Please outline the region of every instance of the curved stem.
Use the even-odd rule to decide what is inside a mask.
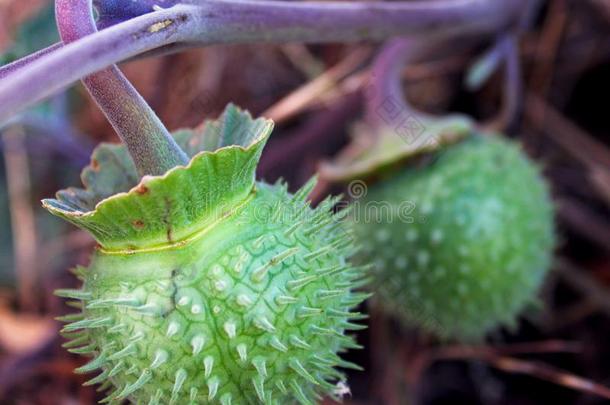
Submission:
[[[379,128],[385,126],[395,126],[396,122],[391,122],[393,117],[403,120],[407,117],[419,118],[423,121],[434,120],[433,116],[420,111],[411,106],[405,96],[402,84],[402,71],[407,64],[436,53],[440,50],[450,48],[454,51],[469,45],[472,41],[463,37],[458,46],[454,45],[455,41],[427,41],[403,39],[390,40],[383,48],[375,60],[371,75],[370,83],[366,90],[366,121],[372,128]],[[517,41],[514,33],[510,32],[502,35],[494,46],[474,67],[467,80],[467,86],[472,89],[479,88],[497,68],[500,63],[505,63],[505,77],[502,109],[499,115],[484,127],[490,130],[497,130],[504,129],[511,124],[519,113],[522,95],[521,80],[521,74]]]
[[[27,56],[5,65],[0,68],[0,81],[6,77],[31,64],[35,61],[60,49],[64,45],[61,43],[56,43],[52,45]]]
[[[404,95],[402,84],[402,72],[405,66],[413,57],[416,52],[417,41],[406,39],[389,40],[375,59],[370,78],[370,82],[365,91],[366,101],[366,121],[372,128],[378,128],[392,124],[388,121],[393,116],[401,116],[405,113],[412,114],[413,110]]]
[[[63,89],[74,81],[110,65],[170,44],[184,44],[199,46],[221,43],[249,43],[256,42],[279,43],[291,41],[314,42],[359,41],[365,39],[379,40],[398,35],[427,35],[427,38],[466,32],[486,34],[500,31],[520,18],[523,6],[531,0],[421,0],[405,2],[295,2],[264,0],[190,0],[190,4],[180,4],[165,10],[160,10],[139,16],[83,38],[35,61],[0,82],[0,121],[29,105]]]
[[[521,101],[523,97],[523,87],[517,40],[514,34],[508,34],[500,39],[500,44],[503,54],[505,66],[504,70],[503,101],[501,110],[498,117],[490,122],[486,127],[490,130],[504,130],[512,126],[521,113]]]
[[[148,175],[161,175],[176,166],[188,164],[188,158],[175,142],[171,135],[154,112],[115,65],[87,77],[82,80],[87,89],[103,112],[127,147],[141,176]],[[56,0],[56,13],[61,39],[67,44],[97,31],[92,15],[91,0]]]

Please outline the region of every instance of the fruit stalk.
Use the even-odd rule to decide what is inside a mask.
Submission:
[[[161,175],[176,166],[188,164],[188,158],[176,143],[155,113],[115,65],[106,69],[84,78],[83,83],[125,144],[138,170],[139,176],[150,175]],[[92,7],[91,0],[56,0],[56,13],[59,31],[64,43],[70,43],[97,31],[92,15]]]
[[[40,58],[0,82],[0,121],[30,105],[61,90],[75,81],[108,66],[158,48],[173,44],[179,46],[202,46],[220,43],[248,43],[257,42],[278,43],[297,41],[316,43],[342,41],[378,40],[397,35],[452,35],[465,32],[487,33],[500,31],[518,19],[529,0],[517,0],[506,2],[496,0],[446,1],[442,0],[388,3],[300,2],[280,2],[264,0],[248,1],[196,1],[145,14],[90,35]]]

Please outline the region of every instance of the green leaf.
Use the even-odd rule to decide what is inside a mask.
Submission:
[[[391,123],[381,128],[372,128],[363,124],[356,127],[350,156],[346,159],[342,157],[332,162],[325,162],[320,168],[320,174],[322,178],[332,181],[346,181],[365,178],[378,174],[417,156],[434,151],[446,145],[452,144],[472,133],[474,126],[470,118],[460,115],[451,115],[443,118],[432,118],[411,116],[404,120]]]

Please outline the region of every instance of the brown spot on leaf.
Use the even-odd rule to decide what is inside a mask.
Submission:
[[[142,184],[139,184],[135,190],[137,194],[143,195],[149,192],[148,186],[147,188],[146,185]]]
[[[138,229],[143,229],[145,227],[145,223],[141,220],[134,220],[132,223],[133,226]]]
[[[163,220],[163,221],[166,226],[166,235],[167,239],[171,244],[173,241],[173,237],[172,232],[173,234],[171,219],[171,203],[170,199],[166,197],[164,200],[165,204],[165,214]]]
[[[91,167],[93,171],[98,172],[100,168],[100,165],[97,159],[92,159],[91,162]]]

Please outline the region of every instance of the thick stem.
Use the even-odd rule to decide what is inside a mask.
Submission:
[[[176,166],[188,164],[188,158],[175,142],[171,135],[154,112],[115,65],[107,69],[88,76],[83,79],[84,84],[127,147],[140,175],[161,175]],[[91,0],[56,0],[56,14],[61,37],[65,44],[72,42],[97,31],[92,15]]]
[[[482,35],[500,31],[518,19],[523,8],[530,0],[424,0],[404,2],[292,2],[261,0],[190,0],[194,5],[177,5],[166,10],[155,11],[116,25],[81,39],[37,60],[0,83],[0,121],[27,106],[64,88],[76,80],[113,64],[166,45],[182,43],[201,46],[219,43],[247,43],[256,42],[279,43],[291,41],[314,42],[358,41],[366,39],[379,40],[398,35],[448,35],[466,32],[476,32]]]
[[[45,56],[54,52],[62,47],[64,45],[61,43],[57,43],[27,56],[17,60],[13,62],[0,67],[0,81],[6,77],[31,64],[35,61]]]

